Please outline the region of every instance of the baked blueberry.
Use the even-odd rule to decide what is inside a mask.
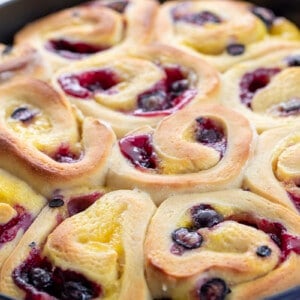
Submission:
[[[183,227],[175,230],[172,234],[172,240],[179,245],[182,246],[187,249],[192,249],[199,248],[201,245],[203,241],[203,238],[198,232],[189,230],[188,228],[183,228]]]

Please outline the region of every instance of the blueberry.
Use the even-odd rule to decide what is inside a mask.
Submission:
[[[181,79],[183,80],[178,80],[173,82],[171,86],[171,91],[175,93],[181,93],[188,89],[189,85],[189,81],[186,79]]]
[[[38,268],[32,268],[29,272],[29,279],[31,284],[37,288],[37,289],[42,290],[46,289],[50,287],[52,283],[52,278],[51,273],[46,270],[36,267]]]
[[[291,56],[286,59],[287,63],[289,67],[299,67],[300,65],[300,55],[293,55],[295,56]]]
[[[11,118],[18,120],[22,122],[26,122],[32,120],[36,114],[36,113],[26,107],[19,107],[11,114]]]
[[[268,246],[264,245],[259,247],[258,247],[256,251],[256,254],[261,257],[267,257],[271,255],[272,251]]]
[[[223,217],[214,210],[212,209],[198,209],[193,212],[192,217],[193,223],[195,228],[200,229],[198,228],[203,228],[207,227],[210,228],[218,224],[223,221]]]
[[[63,291],[61,297],[61,299],[66,300],[71,300],[69,299],[76,300],[88,300],[93,298],[93,294],[91,290],[87,287],[82,284],[83,283],[73,281],[69,281],[65,283],[63,287]]]
[[[225,281],[219,278],[212,278],[202,285],[199,292],[199,300],[224,300],[227,294],[231,292]]]
[[[272,10],[262,7],[260,7],[256,6],[251,9],[252,13],[264,22],[268,29],[269,28],[273,25],[273,24],[276,18],[276,17]]]
[[[245,51],[245,46],[242,44],[232,44],[228,45],[226,49],[227,53],[233,56],[235,56],[242,55]]]
[[[212,144],[216,143],[222,139],[222,135],[217,131],[214,129],[201,129],[203,130],[198,130],[196,133],[196,140],[199,142],[204,143],[208,143]]]
[[[153,111],[162,110],[167,108],[167,102],[166,100],[167,96],[165,92],[163,91],[153,91],[155,92],[151,92],[141,95],[139,98],[138,103],[138,107],[144,111]]]
[[[179,245],[180,245],[187,249],[192,249],[199,248],[201,245],[203,241],[203,239],[201,235],[199,233],[188,230],[190,229],[184,228],[178,228],[172,233],[172,237],[173,241]]]
[[[64,201],[63,199],[58,197],[54,197],[54,198],[50,200],[48,204],[49,206],[49,207],[53,208],[60,207],[64,205]]]

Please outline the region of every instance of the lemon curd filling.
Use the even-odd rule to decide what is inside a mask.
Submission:
[[[50,132],[52,128],[51,121],[37,108],[29,104],[20,103],[16,103],[13,101],[11,101],[11,105],[6,109],[6,121],[8,125],[21,139],[25,140],[29,140],[39,149],[39,142],[37,138],[39,134],[44,134]]]

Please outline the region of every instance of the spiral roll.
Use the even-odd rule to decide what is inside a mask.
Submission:
[[[73,188],[77,186],[99,186],[104,183],[104,179],[106,175],[108,159],[115,137],[111,129],[107,127],[96,119],[88,118],[82,121],[66,100],[45,83],[34,79],[29,79],[24,81],[12,82],[0,87],[0,104],[1,108],[0,117],[0,166],[12,172],[16,172],[16,164],[22,166],[18,170],[18,176],[23,179],[29,181],[36,190],[47,196],[52,195],[53,190]]]
[[[151,39],[151,28],[157,8],[156,1],[148,0],[142,2],[131,0],[124,8],[124,12],[119,12],[107,5],[98,1],[64,10],[54,14],[45,17],[26,26],[14,36],[16,45],[23,44],[28,44],[37,49],[41,54],[45,60],[49,62],[53,70],[63,66],[67,65],[76,60],[83,59],[91,55],[108,50],[127,43],[143,43]]]
[[[156,129],[145,126],[130,133],[120,140],[118,145],[114,146],[107,180],[107,184],[114,189],[124,188],[129,189],[137,187],[148,192],[157,204],[161,203],[167,196],[178,193],[217,190],[240,186],[244,171],[248,161],[252,154],[254,143],[254,133],[247,120],[239,114],[218,105],[194,105],[165,118]]]
[[[145,243],[145,254],[147,279],[153,298],[190,299],[262,299],[300,284],[300,275],[298,267],[300,256],[300,227],[299,216],[279,205],[274,204],[252,193],[240,190],[228,190],[224,191],[198,194],[187,194],[170,197],[159,207],[150,224]]]
[[[156,39],[163,43],[170,44],[183,49],[205,59],[221,71],[225,71],[238,62],[242,61],[268,53],[274,49],[281,49],[299,40],[299,31],[297,27],[284,18],[277,18],[272,11],[261,7],[257,7],[245,2],[233,1],[172,1],[164,4],[159,12],[156,24]]]
[[[254,158],[246,172],[244,186],[254,192],[265,197],[273,202],[284,206],[295,211],[300,211],[300,160],[300,125],[296,126],[289,126],[275,129],[264,132],[259,138],[256,152]]]
[[[156,125],[162,118],[175,112],[193,103],[212,101],[218,95],[219,87],[219,77],[216,71],[204,62],[173,48],[160,45],[153,45],[136,50],[130,47],[123,51],[99,55],[61,70],[53,77],[53,86],[66,96],[75,105],[82,111],[84,115],[96,117],[107,122],[111,125],[118,137],[122,137],[128,132],[144,125]]]
[[[220,94],[220,101],[224,105],[237,110],[247,117],[255,126],[259,133],[271,128],[298,123],[300,115],[300,91],[299,87],[300,63],[300,47],[292,48],[288,50],[278,51],[256,60],[242,63],[229,70],[224,76],[224,83],[222,92]]]
[[[22,239],[19,245],[7,261],[1,274],[0,283],[0,290],[8,295],[19,298],[29,298],[34,296],[47,297],[55,297],[59,299],[78,299],[79,295],[84,299],[151,299],[144,276],[143,243],[148,223],[154,211],[155,207],[148,195],[137,191],[119,191],[106,194],[84,211],[64,220],[60,225],[53,216],[60,208],[54,209],[52,213],[45,209],[37,220]],[[36,275],[37,273],[48,274],[47,279],[42,282]],[[46,226],[41,218],[46,216],[49,221]],[[33,247],[28,247],[32,240],[36,241]],[[61,284],[57,286],[57,277],[61,280]]]

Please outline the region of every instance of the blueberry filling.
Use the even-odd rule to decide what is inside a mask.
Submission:
[[[81,155],[79,154],[80,155],[71,152],[70,149],[68,145],[61,145],[57,151],[52,155],[52,158],[56,161],[60,163],[73,163],[77,162],[80,158]]]
[[[107,69],[100,69],[83,72],[78,74],[74,74],[64,75],[59,77],[58,82],[63,90],[66,94],[74,97],[83,99],[90,98],[96,93],[100,93],[109,92],[111,88],[118,84],[120,80],[119,76],[111,70]]]
[[[201,235],[197,232],[195,231],[191,231],[187,228],[179,228],[172,232],[172,240],[179,245],[187,249],[192,249],[199,248],[201,245],[203,241],[203,239]]]
[[[175,8],[172,13],[173,19],[176,22],[180,21],[193,24],[200,26],[202,26],[208,23],[213,23],[218,24],[222,22],[222,19],[217,15],[209,11],[202,11],[198,13],[183,14],[178,8]]]
[[[272,26],[276,18],[275,14],[269,9],[262,7],[261,7],[256,6],[252,8],[251,12],[256,16],[262,21],[263,21],[267,28],[270,29]]]
[[[227,285],[225,281],[219,278],[212,278],[204,283],[201,287],[198,292],[199,298],[199,300],[224,300],[227,294],[229,294],[231,291]]]
[[[265,87],[269,84],[272,78],[273,77],[280,72],[280,68],[259,68],[261,69],[256,69],[255,71],[244,74],[244,75],[241,80],[240,85],[240,98],[242,103],[249,108],[251,108],[251,103],[254,96],[256,92]]]
[[[39,252],[36,248],[33,248],[30,253],[28,258],[19,266],[13,271],[12,276],[15,284],[26,293],[25,300],[33,300],[46,299],[48,294],[58,299],[67,300],[71,299],[76,300],[87,300],[101,296],[102,292],[101,287],[91,282],[83,276],[75,272],[54,267],[46,258],[42,258]]]
[[[133,115],[149,115],[154,116],[158,114],[170,114],[186,105],[196,94],[196,90],[190,88],[190,84],[186,74],[180,67],[176,66],[169,67],[162,67],[165,75],[163,79],[157,83],[151,88],[138,96],[137,103],[137,110],[134,111]]]
[[[60,197],[55,197],[53,198],[49,201],[48,206],[51,208],[55,208],[60,207],[64,205],[64,200]]]
[[[285,261],[288,256],[291,252],[295,252],[296,254],[300,254],[300,236],[294,236],[288,233],[285,227],[281,224],[277,222],[271,222],[265,219],[260,219],[256,218],[251,215],[240,215],[242,216],[234,215],[226,219],[233,220],[245,225],[250,226],[257,229],[262,231],[269,235],[273,242],[278,246],[281,251],[280,261],[282,262]]]
[[[152,144],[152,135],[143,134],[145,135],[131,136],[125,137],[119,141],[119,145],[121,152],[135,167],[145,169],[156,169],[158,165],[157,157],[154,151]]]
[[[300,195],[297,195],[293,193],[289,192],[288,193],[288,194],[290,198],[293,202],[295,206],[298,210],[300,213]]]
[[[26,107],[20,107],[16,109],[15,109],[11,115],[11,118],[17,120],[18,120],[25,123],[32,120],[35,116],[36,114],[37,113],[33,111]]]
[[[5,224],[1,224],[0,227],[0,249],[2,245],[13,240],[21,229],[24,231],[28,230],[27,229],[31,224],[33,220],[32,216],[21,206],[18,205],[13,208],[17,211],[17,215]]]
[[[300,55],[296,55],[288,57],[287,56],[286,61],[288,66],[291,67],[299,67],[300,65]]]
[[[214,209],[205,207],[206,206],[201,205],[197,206],[196,206],[191,209],[191,214],[193,223],[193,227],[196,229],[205,228],[205,227],[210,228],[220,223],[224,220],[223,216],[217,213]]]
[[[271,255],[272,251],[268,246],[264,245],[259,247],[258,247],[256,251],[256,254],[261,257],[267,257]]]
[[[87,195],[83,195],[75,197],[72,197],[68,202],[67,207],[69,215],[70,216],[72,216],[83,211],[93,204],[93,203],[99,199],[102,195],[100,192],[95,192]]]
[[[245,45],[241,44],[231,44],[226,47],[226,49],[227,53],[233,56],[235,56],[242,55],[245,51]]]
[[[214,121],[208,118],[204,117],[200,117],[196,119],[196,121],[195,138],[198,142],[210,147],[211,147],[220,152],[221,156],[222,158],[224,154],[226,149],[226,140],[223,128]]]
[[[296,115],[300,114],[300,98],[294,98],[292,99],[291,99],[286,102],[284,102],[277,106],[277,110],[281,116],[287,116]]]
[[[45,46],[47,50],[67,59],[80,59],[92,54],[108,49],[110,47],[104,46],[98,46],[90,44],[83,42],[77,42],[64,39],[52,39],[47,42]]]

